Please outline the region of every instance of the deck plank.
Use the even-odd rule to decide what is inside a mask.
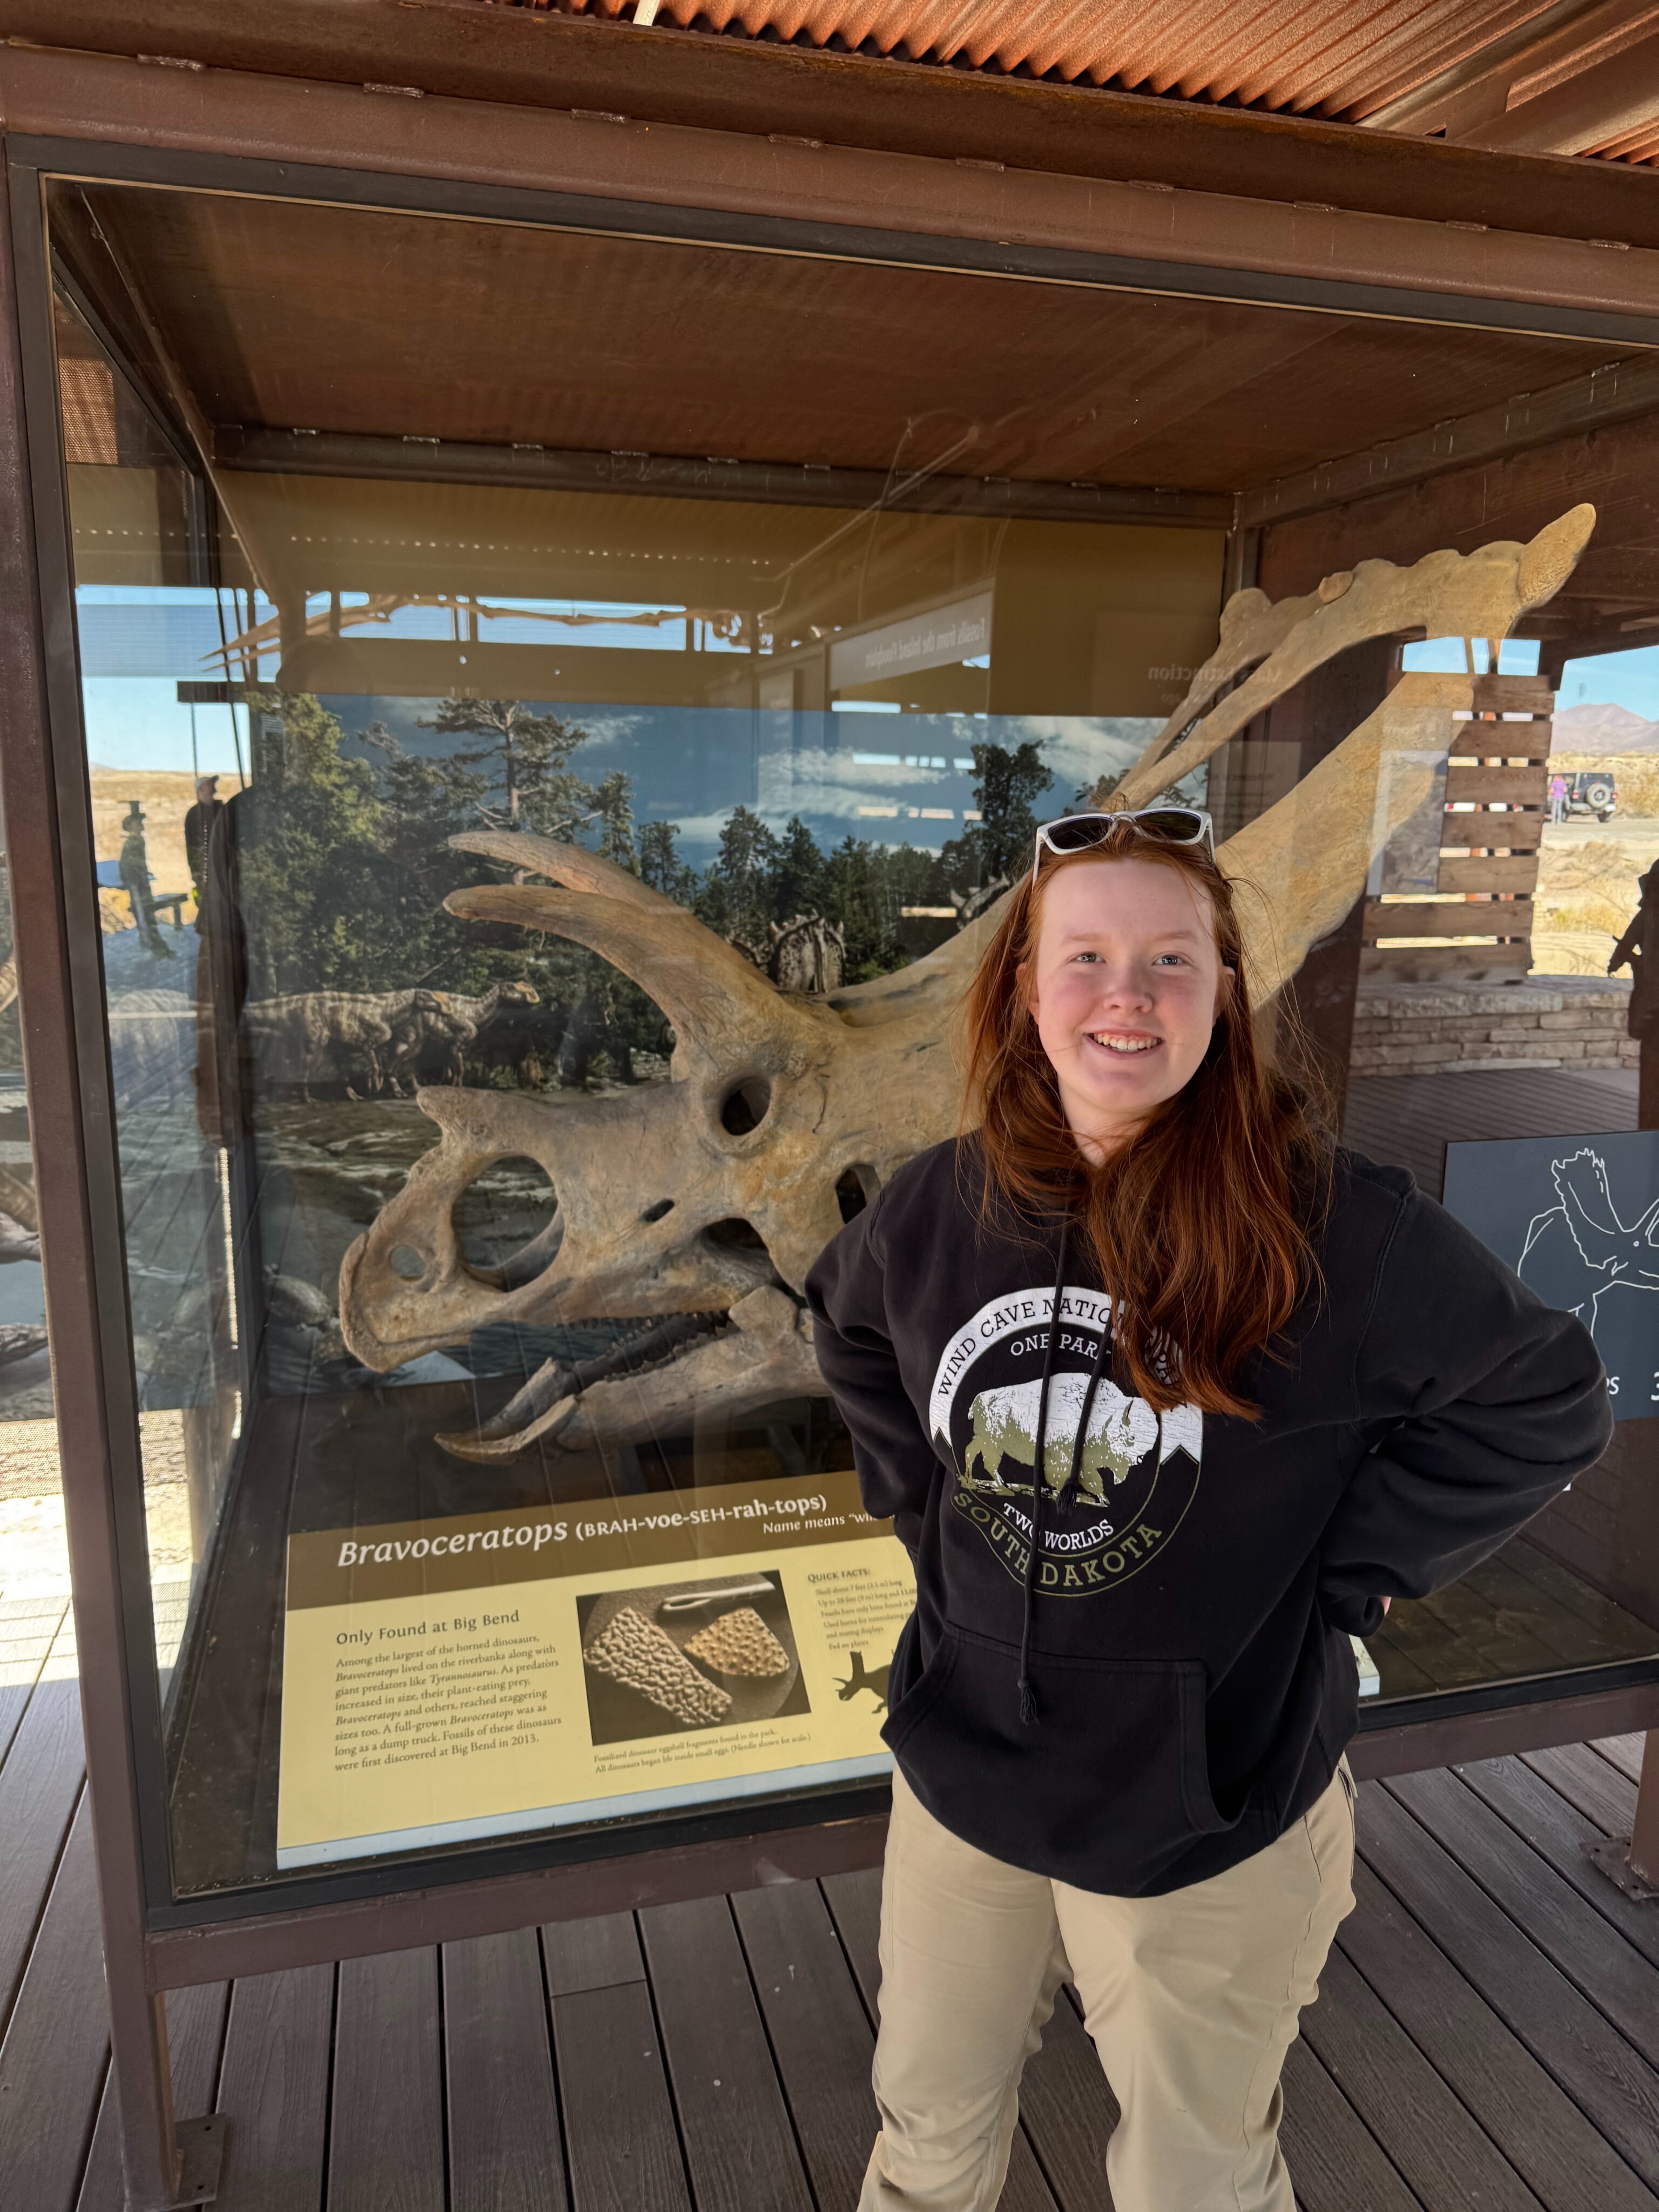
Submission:
[[[1362,1863],[1354,1874],[1358,1909],[1338,1931],[1340,1948],[1418,2048],[1552,2212],[1654,2212],[1654,2195],[1376,1875]]]
[[[211,2112],[222,2051],[229,1995],[229,1985],[220,1983],[171,1992],[166,2001],[175,2113],[184,2120]],[[106,2070],[91,2149],[76,2203],[76,2212],[126,2212],[119,2138],[119,2102],[112,2070]]]
[[[1105,2153],[1118,2118],[1118,2107],[1069,1989],[1061,1988],[1040,2049],[1027,2063],[1019,2087],[1022,2121],[1044,2182],[1064,2212],[1112,2212],[1112,2197],[1106,2177]]]
[[[1365,1793],[1360,1814],[1360,1844],[1367,1862],[1515,2032],[1651,2190],[1659,2183],[1659,2075],[1531,1941],[1516,1942],[1510,1918],[1402,1802],[1406,1783]],[[1540,1879],[1548,1880],[1548,1871],[1538,1862]]]
[[[873,1870],[447,1948],[323,1967],[169,1997],[178,2109],[228,2112],[233,2135],[218,2212],[805,2212],[855,2202],[876,2120],[867,2079],[878,1989],[879,1876]],[[1659,2182],[1659,1919],[1606,1884],[1583,1850],[1630,1814],[1644,1740],[1636,1736],[1396,1779],[1363,1796],[1358,1911],[1346,1925],[1285,2068],[1285,2151],[1305,2212],[1657,2212]],[[108,2071],[88,1817],[82,1802],[63,1848],[44,1851],[31,1778],[59,1791],[58,1841],[80,1789],[73,1682],[40,1681],[29,1692],[0,1776],[0,1942],[10,1909],[17,1996],[0,2053],[0,2203],[38,2212],[121,2212],[117,2097]],[[1023,2084],[1022,2118],[1000,2212],[1110,2212],[1103,2158],[1116,2110],[1068,1990]]]
[[[0,1764],[3,1763],[68,1610],[65,1600],[28,1599],[0,1604]]]
[[[879,1945],[883,1872],[878,1866],[825,1877],[819,1884],[873,2029],[878,2024],[880,1978]]]
[[[427,1948],[344,1961],[340,1965],[335,2030],[327,2197],[328,2212],[446,2212],[438,1955]]]
[[[1459,1771],[1466,1783],[1590,1905],[1656,1966],[1659,1966],[1659,1914],[1620,1891],[1587,1857],[1588,1848],[1602,1839],[1603,1832],[1527,1759],[1507,1759],[1474,1764]]]
[[[690,2197],[647,1988],[641,1978],[554,1996],[552,2000],[554,2044],[562,2107],[573,2212],[690,2212]]]
[[[556,1997],[645,1979],[645,1969],[633,1914],[626,1912],[545,1925],[541,1932],[549,1993]]]
[[[1623,1772],[1587,1745],[1580,1744],[1524,1755],[1526,1765],[1551,1786],[1603,1834],[1630,1835],[1637,1802],[1637,1786]]]
[[[733,1911],[811,2182],[820,2207],[856,2203],[878,2124],[869,2076],[873,2044],[872,2030],[822,1894],[815,1883],[787,1883],[741,1893],[732,1899]]]
[[[640,1926],[696,2212],[812,2212],[812,2199],[727,1899],[717,1897],[647,1909],[640,1915]]]
[[[1390,1786],[1395,1795],[1566,1978],[1652,2066],[1659,2063],[1659,1970],[1589,1905],[1462,1779],[1447,1770],[1400,1778]]]
[[[1646,1737],[1639,1732],[1595,1741],[1591,1747],[1614,1766],[1632,1782],[1639,1784],[1641,1780],[1644,1753]]]
[[[215,2212],[319,2212],[323,2198],[335,1973],[332,1966],[312,1966],[241,1978],[233,1987],[216,2105],[228,2121],[229,2143]]]
[[[562,2135],[556,2099],[548,2011],[536,1930],[531,1929],[445,1945],[442,1954],[451,2212],[565,2212],[568,2204]]]
[[[1421,2212],[1421,2205],[1320,2061],[1307,2045],[1297,2040],[1287,2052],[1282,2079],[1285,2108],[1279,2139],[1302,2212]]]
[[[1470,2115],[1339,1948],[1332,1951],[1322,1972],[1319,2001],[1302,2016],[1302,2039],[1427,2212],[1462,2212],[1475,2205],[1484,2212],[1542,2212],[1539,2198]],[[1296,2087],[1306,2083],[1299,2073],[1291,2092],[1299,2136],[1316,2115],[1303,2112]]]
[[[825,1878],[820,1884],[873,2028],[877,2025],[880,1972],[878,1948],[882,1877],[880,1869],[869,1869]],[[1024,2109],[1011,2145],[1009,2165],[998,2212],[1056,2212],[1055,2198],[1032,2149]]]
[[[35,1686],[0,1777],[0,2026],[3,2025],[23,1974],[32,1939],[82,1792],[85,1761],[77,1680],[66,1676],[42,1680]],[[46,1668],[50,1677],[59,1662],[55,1655]]]
[[[5,2203],[31,2212],[70,2212],[77,2197],[107,2063],[108,2027],[89,1810],[83,1799],[58,1866],[0,2052],[0,2173],[6,2180]]]

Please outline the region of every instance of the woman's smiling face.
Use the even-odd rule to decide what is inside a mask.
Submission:
[[[1199,1068],[1207,1048],[1230,970],[1221,967],[1207,896],[1186,872],[1157,861],[1129,858],[1073,864],[1054,871],[1041,886],[1040,922],[1035,956],[1024,975],[1030,1012],[1057,1079],[1061,1103],[1071,1128],[1091,1146],[1109,1149],[1130,1135],[1152,1109],[1180,1091]]]

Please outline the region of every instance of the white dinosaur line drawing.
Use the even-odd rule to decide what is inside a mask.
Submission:
[[[1550,1164],[1559,1204],[1533,1216],[1516,1273],[1545,1303],[1585,1317],[1594,1336],[1602,1297],[1615,1288],[1659,1291],[1659,1200],[1656,1200],[1633,1223],[1625,1223],[1613,1202],[1606,1163],[1600,1152],[1589,1146]]]

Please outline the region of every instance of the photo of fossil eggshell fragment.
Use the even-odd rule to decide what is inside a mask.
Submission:
[[[684,1727],[706,1726],[724,1718],[732,1703],[729,1695],[709,1681],[684,1656],[673,1641],[636,1609],[625,1605],[614,1615],[606,1629],[585,1650],[585,1663],[636,1692]]]
[[[716,1673],[745,1677],[773,1678],[787,1672],[791,1665],[788,1656],[754,1609],[747,1605],[720,1614],[687,1644],[687,1651]]]
[[[810,1709],[786,1597],[778,1574],[756,1572],[679,1581],[647,1589],[602,1592],[578,1600],[590,1729],[594,1745],[719,1729],[804,1712]]]

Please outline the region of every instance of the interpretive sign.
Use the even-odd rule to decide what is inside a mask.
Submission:
[[[1607,1372],[1616,1419],[1650,1418],[1659,1413],[1659,1131],[1462,1142],[1448,1146],[1443,1204],[1515,1271],[1546,1304],[1576,1313],[1590,1330]]]
[[[914,1600],[909,1560],[887,1523],[863,1513],[854,1474],[835,1472],[804,1486],[722,1486],[289,1538],[276,1862],[287,1869],[887,1772],[891,1762],[879,1739],[893,1643]]]

